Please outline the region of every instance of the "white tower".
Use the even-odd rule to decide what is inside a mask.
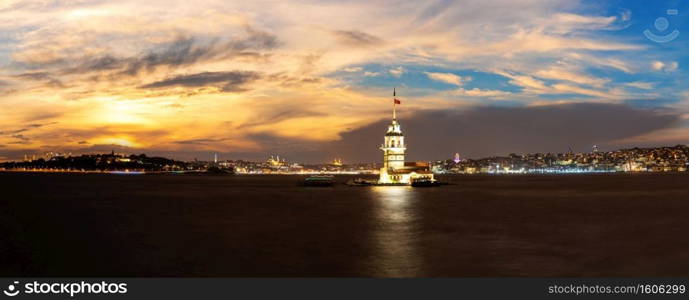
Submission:
[[[380,149],[384,152],[384,169],[400,169],[404,167],[404,156],[406,148],[404,141],[404,137],[399,124],[396,119],[393,119],[391,124],[390,124],[384,138],[384,142]]]
[[[395,89],[393,92],[393,117],[384,138],[384,142],[380,148],[383,152],[384,156],[383,162],[383,166],[380,171],[379,183],[395,183],[399,181],[399,179],[389,173],[395,173],[395,170],[400,170],[404,168],[405,163],[404,158],[406,147],[404,141],[404,137],[399,124],[396,119],[396,105],[401,103],[400,101],[394,98],[396,95]]]

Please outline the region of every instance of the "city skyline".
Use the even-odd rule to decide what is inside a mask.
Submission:
[[[136,1],[33,1],[19,0],[0,3],[0,46],[0,112],[0,130],[0,161],[21,159],[24,154],[51,151],[82,153],[111,151],[154,154],[184,160],[206,157],[217,152],[220,157],[255,160],[274,153],[301,162],[323,162],[338,157],[345,161],[378,162],[380,138],[389,119],[390,92],[395,86],[402,101],[398,114],[411,145],[407,155],[411,161],[450,157],[456,152],[469,159],[514,153],[588,151],[595,143],[602,151],[629,147],[686,144],[689,139],[689,87],[681,80],[687,77],[688,4],[677,1],[652,2],[634,1],[532,1],[526,4],[507,1],[433,1],[422,7],[407,1],[337,3],[316,1],[229,3],[214,0],[192,5],[179,1],[150,1],[145,6]],[[659,41],[644,32],[648,29],[657,36],[676,29],[679,35],[672,41]],[[670,23],[665,30],[658,21],[662,17]]]

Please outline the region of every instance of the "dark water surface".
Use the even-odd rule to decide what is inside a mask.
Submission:
[[[295,186],[299,176],[231,176],[48,174],[0,173],[0,276],[355,276],[359,277],[518,276],[689,276],[689,174],[638,174],[498,176],[455,176],[444,178],[457,184],[435,188],[387,187],[355,187],[309,188]],[[342,183],[351,177],[337,177]]]

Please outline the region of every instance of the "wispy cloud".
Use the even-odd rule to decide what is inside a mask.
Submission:
[[[455,74],[449,73],[427,72],[423,72],[431,79],[437,81],[443,82],[449,84],[458,86],[462,86],[466,81],[470,81],[472,79],[469,77],[462,77]]]
[[[637,88],[637,89],[650,90],[654,88],[655,84],[651,82],[644,82],[638,81],[634,82],[624,83],[625,86]]]
[[[351,46],[363,47],[374,46],[379,45],[383,43],[382,39],[367,33],[361,31],[353,30],[336,30],[332,32],[342,43]]]
[[[510,92],[498,90],[488,90],[476,88],[469,89],[459,88],[453,92],[458,95],[472,97],[476,97],[499,98],[503,98],[513,94]]]
[[[541,78],[558,80],[561,81],[568,81],[573,83],[592,86],[600,88],[612,80],[605,78],[600,78],[580,73],[558,68],[549,68],[551,69],[541,70],[536,72],[535,75]]]
[[[654,61],[652,62],[651,63],[651,67],[653,70],[667,72],[671,72],[676,71],[679,67],[679,66],[678,62],[674,61],[666,62],[658,61]]]
[[[388,71],[392,76],[397,77],[401,77],[406,71],[406,69],[400,66],[389,70]]]
[[[160,81],[155,82],[141,86],[141,88],[153,88],[180,87],[197,87],[216,86],[225,92],[240,92],[246,90],[245,84],[254,81],[260,77],[257,73],[245,71],[230,71],[226,72],[207,72],[185,75],[181,75]]]

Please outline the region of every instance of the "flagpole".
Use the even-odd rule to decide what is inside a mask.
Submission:
[[[393,88],[393,120],[396,120],[396,105],[395,100],[396,92],[396,88]]]

